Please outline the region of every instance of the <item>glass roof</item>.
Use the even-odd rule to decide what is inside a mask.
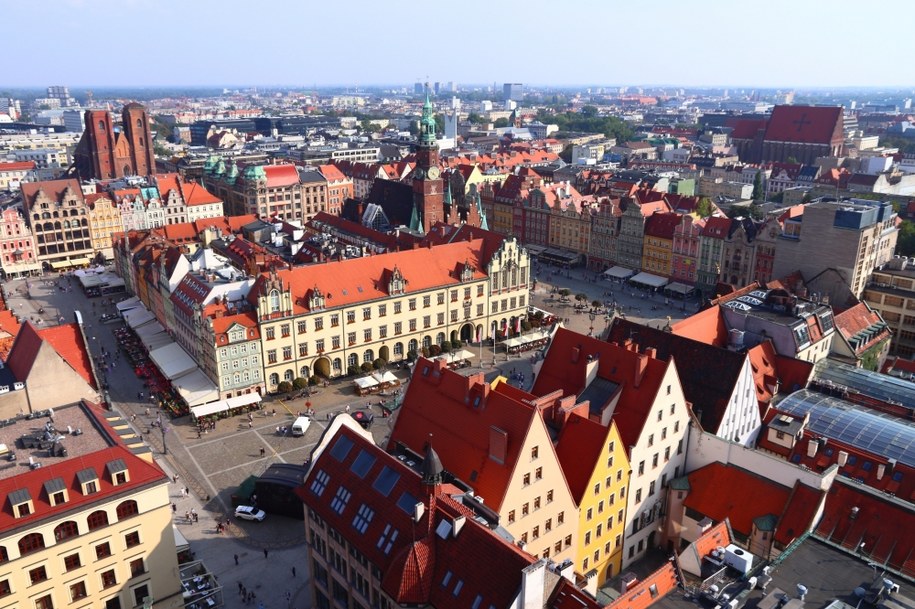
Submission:
[[[787,396],[776,405],[776,409],[790,414],[802,416],[806,413],[810,413],[809,429],[814,433],[839,441],[886,458],[892,458],[911,467],[915,467],[915,425],[907,421],[859,406],[838,398],[805,389]]]
[[[879,399],[901,405],[911,409],[915,409],[915,382],[855,367],[828,359],[824,359],[816,365],[815,378],[853,389],[863,394]]]

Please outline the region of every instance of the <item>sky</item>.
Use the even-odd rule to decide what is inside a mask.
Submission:
[[[460,85],[518,82],[534,85],[656,85],[796,88],[843,87],[911,88],[915,83],[915,72],[909,68],[915,42],[900,30],[912,24],[911,5],[900,0],[770,0],[750,2],[743,0],[461,0],[457,1],[355,0],[0,0],[0,32],[5,56],[0,73],[0,88],[58,85],[127,87],[277,85],[295,87],[405,85],[420,81],[454,81]]]

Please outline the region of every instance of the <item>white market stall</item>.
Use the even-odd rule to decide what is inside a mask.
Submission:
[[[371,375],[374,380],[383,388],[399,385],[400,383],[399,379],[390,371],[385,371],[383,372],[376,372]]]
[[[218,388],[209,380],[201,370],[197,369],[192,372],[173,380],[172,385],[178,392],[181,397],[187,404],[190,408],[217,400],[219,396]]]
[[[141,306],[141,302],[138,297],[134,296],[117,303],[115,305],[118,312],[123,314],[125,312],[138,307]]]
[[[214,402],[209,403],[191,408],[191,413],[195,420],[203,417],[216,415],[236,409],[254,405],[261,402],[261,395],[255,392],[241,395]]]
[[[654,290],[661,288],[668,284],[668,279],[645,272],[641,272],[629,279],[629,283],[637,284],[648,287]]]
[[[124,316],[125,320],[130,328],[135,330],[139,327],[155,319],[154,315],[144,307],[138,307],[125,313]]]
[[[156,366],[165,377],[172,381],[189,373],[195,370],[199,371],[196,362],[177,343],[171,342],[171,343],[161,347],[149,353],[149,357]]]
[[[603,273],[604,277],[609,279],[624,280],[629,278],[636,274],[634,270],[619,266],[615,266],[608,269]]]
[[[359,378],[354,379],[354,384],[355,384],[357,393],[361,396],[372,392],[380,388],[379,382],[371,376]]]

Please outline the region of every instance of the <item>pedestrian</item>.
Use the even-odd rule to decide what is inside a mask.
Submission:
[[[175,513],[177,512],[177,507],[175,503],[171,503],[171,507],[174,514]]]
[[[176,474],[172,476],[173,483],[177,483],[179,476]]]
[[[248,423],[248,428],[251,429],[253,428],[253,422],[249,420]]]
[[[292,572],[293,577],[297,576],[296,575],[296,567],[293,565],[291,570]]]
[[[188,487],[185,486],[184,489],[184,494],[186,497],[189,496],[189,491]]]
[[[185,515],[185,519],[189,524],[191,521],[190,512],[186,510]]]
[[[265,559],[269,558],[268,557],[268,550],[267,548],[263,548],[265,549],[263,550]]]
[[[246,587],[242,585],[241,588],[242,595],[243,599],[246,599],[248,593]]]
[[[236,566],[240,565],[239,564],[239,558],[237,554],[234,554],[234,561]]]
[[[260,450],[260,456],[263,457],[265,456],[265,448],[261,447]]]
[[[237,582],[239,591],[240,595],[243,589],[244,589],[243,584],[239,581]],[[237,563],[237,554],[236,556],[236,565]]]

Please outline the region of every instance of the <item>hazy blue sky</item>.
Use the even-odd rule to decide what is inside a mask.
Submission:
[[[656,84],[796,87],[875,86],[914,86],[911,4],[902,1],[740,0],[559,0],[363,1],[259,0],[0,0],[1,32],[5,57],[0,72],[0,87],[45,86],[50,84],[131,86],[252,84],[293,86],[405,84],[418,80],[488,83],[509,81],[538,84]]]

